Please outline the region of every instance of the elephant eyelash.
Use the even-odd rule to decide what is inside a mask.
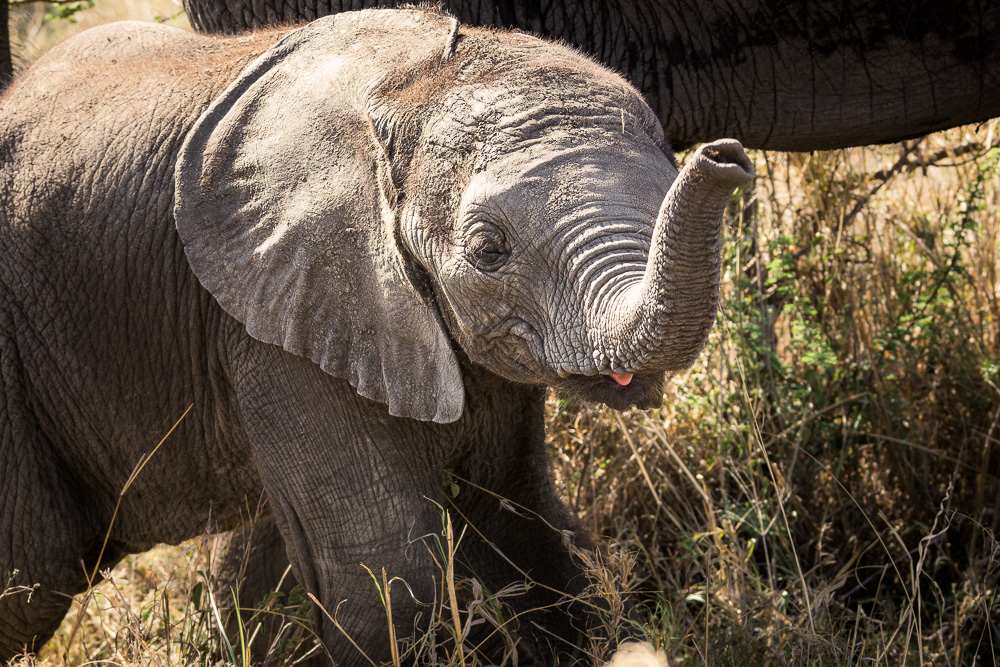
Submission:
[[[481,231],[472,235],[466,246],[466,251],[469,261],[478,271],[494,271],[505,263],[510,254],[502,234],[493,230],[488,231]]]

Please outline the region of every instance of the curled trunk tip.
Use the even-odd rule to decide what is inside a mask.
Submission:
[[[704,145],[698,148],[690,163],[699,162],[698,168],[721,187],[727,187],[734,188],[752,183],[754,175],[754,169],[740,142],[733,139],[722,139]]]

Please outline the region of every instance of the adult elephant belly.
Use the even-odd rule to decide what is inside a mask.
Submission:
[[[1000,114],[1000,4],[967,0],[945,3],[909,3],[823,0],[798,3],[775,0],[751,3],[717,0],[692,3],[685,0],[565,0],[446,0],[442,6],[464,23],[519,29],[569,42],[625,75],[644,95],[658,115],[673,146],[679,148],[723,137],[734,137],[750,148],[805,151],[892,142],[963,124],[979,122]],[[191,25],[199,31],[228,33],[298,21],[372,6],[395,7],[408,3],[398,0],[319,0],[313,4],[269,0],[183,0]]]

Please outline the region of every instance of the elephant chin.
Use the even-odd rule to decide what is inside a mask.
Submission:
[[[562,378],[553,385],[558,394],[593,402],[603,403],[616,410],[624,410],[632,407],[647,409],[659,407],[662,403],[665,375],[661,373],[635,374],[627,385],[621,386],[609,376],[603,375],[588,376],[582,375],[574,375]]]

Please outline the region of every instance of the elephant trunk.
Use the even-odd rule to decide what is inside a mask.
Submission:
[[[724,210],[734,189],[753,180],[753,168],[738,141],[720,140],[700,147],[672,185],[661,207],[654,230],[649,257],[641,281],[636,280],[608,298],[599,310],[595,344],[597,366],[606,374],[677,370],[688,367],[703,348],[717,311],[720,265],[720,237]]]

